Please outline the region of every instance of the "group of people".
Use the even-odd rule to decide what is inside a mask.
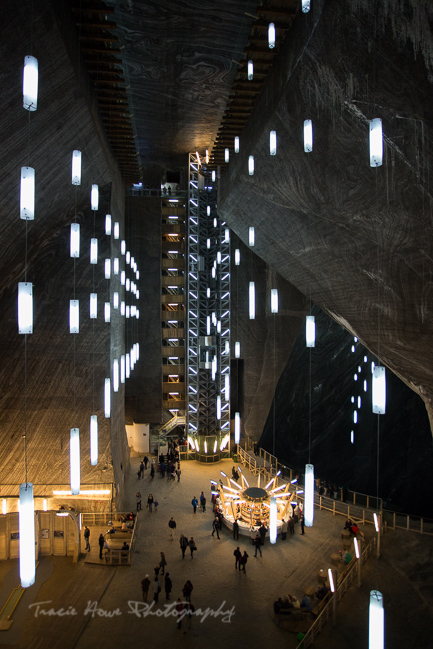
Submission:
[[[234,550],[233,554],[235,558],[235,570],[238,569],[242,571],[246,572],[246,566],[249,556],[246,550],[242,553],[238,545],[238,547]]]
[[[360,536],[363,540],[365,539],[364,535],[361,531],[355,521],[353,523],[349,517],[346,521],[344,529],[349,531],[351,537],[355,537]]]

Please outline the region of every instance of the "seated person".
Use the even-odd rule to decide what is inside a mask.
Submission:
[[[352,527],[352,522],[349,517],[346,521],[344,529],[348,529],[350,531]]]
[[[121,528],[121,530],[126,531],[129,529],[127,523],[125,522],[123,522]]]
[[[127,517],[129,519],[127,520],[131,520],[134,521],[136,516],[137,515],[132,512],[130,512]]]
[[[114,534],[115,534],[116,530],[114,526],[111,527],[111,528],[107,530],[107,534],[111,535]]]
[[[293,608],[299,609],[300,607],[300,603],[296,596],[289,596],[291,599],[291,601]]]
[[[347,551],[344,551],[342,555],[342,559],[343,563],[349,564],[352,559],[352,557],[350,553],[346,550]]]
[[[316,599],[321,600],[323,600],[326,596],[329,591],[329,588],[324,584],[323,584],[319,586],[315,594]]]
[[[129,543],[128,545],[125,541],[121,549],[122,551],[126,551],[129,550]]]
[[[287,594],[283,599],[283,604],[285,608],[293,608],[292,596],[289,594]]]
[[[305,595],[304,595],[303,599],[302,599],[300,604],[300,608],[304,608],[308,611],[311,612],[312,608],[311,604],[311,600],[309,596]]]
[[[351,534],[355,536],[358,534],[359,530],[359,529],[356,523],[355,523],[351,526],[350,530]]]

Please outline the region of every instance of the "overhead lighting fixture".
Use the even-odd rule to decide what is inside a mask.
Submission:
[[[383,144],[382,125],[382,121],[379,117],[374,119],[370,120],[369,126],[370,130],[369,133],[370,155],[370,166],[373,167],[381,166],[383,159]]]
[[[225,162],[228,163],[229,161],[229,149],[227,148],[225,148]]]
[[[250,176],[254,175],[254,171],[255,167],[254,162],[254,156],[250,155],[248,159],[248,171]]]
[[[275,27],[274,23],[270,23],[268,29],[268,44],[270,49],[271,49],[275,48],[275,44],[276,36]]]
[[[119,273],[119,258],[115,257],[113,263],[113,271],[114,275],[118,275]]]
[[[70,432],[70,483],[72,495],[78,495],[80,492],[80,449],[79,428],[72,428]]]
[[[118,392],[119,388],[119,363],[118,359],[114,359],[113,362],[113,390],[114,392]]]
[[[110,302],[105,302],[104,307],[104,318],[106,323],[109,323],[111,319],[111,307]]]
[[[373,369],[372,386],[372,409],[374,414],[385,414],[386,410],[386,380],[385,367],[377,365]]]
[[[72,185],[81,185],[81,151],[75,149],[72,154]]]
[[[313,135],[312,120],[307,118],[304,122],[304,152],[312,152],[313,148]]]
[[[111,413],[111,383],[110,378],[105,378],[104,391],[104,413],[106,418],[109,418]]]
[[[239,341],[236,341],[235,344],[235,358],[240,358],[241,346]]]
[[[254,247],[255,243],[255,230],[254,226],[250,226],[249,229],[249,245],[250,247]]]
[[[240,427],[241,422],[240,418],[240,414],[239,412],[235,412],[235,443],[238,444],[240,443],[240,431],[241,425]]]
[[[369,649],[384,649],[384,618],[383,597],[382,593],[376,590],[372,590],[370,593],[369,618]]]
[[[278,312],[278,289],[271,289],[271,313],[273,314],[277,314]]]
[[[240,265],[240,249],[235,249],[235,265],[238,266]]]
[[[27,588],[34,584],[35,580],[36,565],[35,554],[35,520],[33,490],[33,483],[22,483],[19,488],[19,564],[21,588]]]
[[[253,62],[250,58],[250,60],[248,60],[247,69],[247,76],[248,80],[253,80],[254,68]]]
[[[69,318],[70,332],[72,334],[79,334],[79,300],[70,300]]]
[[[90,457],[92,466],[96,466],[98,462],[98,424],[97,415],[91,415],[90,420]]]
[[[90,318],[92,319],[96,319],[97,317],[97,294],[95,293],[91,293],[90,296]]]
[[[316,328],[315,325],[315,317],[309,314],[306,318],[306,347],[315,347]]]
[[[272,496],[270,500],[270,543],[275,545],[277,538],[277,504],[276,497]]]
[[[235,136],[234,141],[234,152],[235,154],[239,153],[239,149],[240,143],[239,136]]]
[[[74,258],[78,258],[80,255],[80,225],[77,223],[71,223],[70,230],[70,257]]]
[[[23,79],[23,107],[29,111],[37,111],[38,87],[38,60],[32,56],[25,56],[24,60]]]
[[[20,218],[24,220],[34,220],[35,210],[35,172],[34,168],[28,167],[22,167],[21,170],[20,199]]]
[[[302,12],[304,13],[308,13],[310,10],[310,0],[302,0]]]
[[[214,169],[211,173],[211,178],[212,182],[215,182],[216,180],[216,173]]]
[[[249,319],[255,319],[255,283],[250,281],[249,286]]]
[[[18,328],[19,334],[33,334],[33,284],[28,282],[18,282]]]
[[[98,256],[98,239],[96,238],[91,238],[90,251],[90,264],[97,264]]]
[[[91,191],[91,209],[94,211],[98,210],[99,202],[99,189],[97,184],[92,184]]]
[[[305,525],[308,527],[312,527],[314,518],[314,466],[311,464],[305,464],[305,498],[304,511]]]
[[[111,235],[112,227],[112,223],[111,216],[110,214],[106,214],[105,223],[105,231],[106,235]]]
[[[276,155],[277,149],[277,138],[276,131],[270,131],[270,155]]]
[[[120,230],[119,223],[117,222],[115,222],[114,225],[113,235],[115,240],[119,239],[120,234]]]

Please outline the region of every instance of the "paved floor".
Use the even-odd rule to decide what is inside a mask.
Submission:
[[[301,536],[298,525],[295,536],[271,546],[267,540],[261,557],[255,558],[249,539],[234,541],[228,530],[222,530],[220,540],[211,536],[212,511],[192,513],[191,499],[203,490],[210,501],[210,478],[218,479],[221,468],[230,475],[232,463],[226,460],[215,466],[201,465],[195,462],[183,462],[181,482],[168,482],[157,477],[151,482],[149,470],[139,483],[136,477],[138,458],[132,458],[132,468],[128,482],[130,498],[127,509],[133,509],[138,486],[146,502],[149,491],[160,501],[157,513],[141,512],[137,545],[131,566],[111,567],[72,562],[70,558],[52,557],[41,560],[36,585],[27,590],[16,614],[10,631],[0,633],[0,645],[7,649],[88,649],[98,647],[113,649],[132,643],[136,646],[149,642],[153,649],[159,649],[173,643],[200,648],[284,646],[290,649],[297,644],[295,635],[276,625],[271,604],[279,596],[289,592],[301,597],[304,585],[317,585],[316,571],[330,566],[330,554],[340,548],[340,534],[345,519],[316,511],[314,527]],[[378,578],[387,603],[387,587],[410,619],[418,622],[416,643],[412,643],[415,631],[409,634],[404,616],[400,614],[391,622],[392,610],[386,619],[390,630],[404,645],[421,647],[425,629],[429,648],[432,642],[427,630],[433,619],[429,589],[422,588],[420,572],[398,561],[404,543],[411,548],[409,556],[421,556],[421,546],[427,557],[422,573],[426,575],[429,554],[433,552],[433,539],[401,533],[388,533],[383,543],[384,557],[390,545],[389,559],[381,560],[379,573],[373,559],[369,559],[362,587],[353,586],[339,609],[339,624],[336,630],[328,627],[314,643],[317,648],[365,647],[369,590]],[[147,604],[143,603],[140,583],[146,572],[152,577],[160,551],[164,551],[173,586],[170,602],[166,602],[164,592],[160,593],[158,605],[150,608],[152,597],[150,591]],[[192,620],[191,627],[184,620],[179,630],[176,624],[176,613],[166,606],[182,596],[182,587],[188,578],[194,584],[192,603],[202,613]],[[0,562],[0,606],[18,579],[18,561]],[[246,574],[234,570],[233,552],[238,544],[250,554]],[[198,549],[192,560],[187,552],[183,561],[178,540],[181,533],[195,538]],[[177,523],[175,539],[171,541],[168,521],[172,515]],[[405,601],[399,594],[397,584],[404,585]],[[92,530],[91,543],[97,542],[97,530]],[[249,484],[254,485],[256,478],[250,476]],[[372,528],[366,528],[367,537],[371,536]]]

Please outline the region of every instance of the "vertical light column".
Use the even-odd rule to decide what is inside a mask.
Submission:
[[[249,286],[249,319],[255,319],[255,283],[250,281]]]
[[[385,414],[386,410],[386,378],[385,367],[377,365],[373,368],[372,385],[372,409],[374,414]]]
[[[72,495],[78,495],[80,492],[80,449],[79,428],[72,428],[70,431],[70,483]]]
[[[104,387],[104,413],[106,418],[109,418],[111,414],[111,383],[110,378],[106,378],[105,380]]]
[[[69,318],[70,332],[72,334],[79,334],[79,300],[70,300]]]
[[[277,138],[276,131],[271,130],[270,133],[270,155],[276,155],[277,149]]]
[[[25,56],[24,60],[23,79],[23,106],[26,110],[31,111],[37,110],[38,88],[38,60],[32,56]]]
[[[81,169],[82,165],[81,160],[81,151],[75,149],[72,154],[72,163],[71,167],[72,179],[72,185],[81,185]]]
[[[304,513],[305,525],[308,527],[312,527],[314,518],[314,466],[311,464],[305,464],[305,494]]]
[[[254,175],[255,167],[254,156],[250,155],[248,159],[248,169],[249,175]]]
[[[99,202],[99,188],[97,184],[93,184],[91,188],[91,209],[94,211],[98,210]]]
[[[255,228],[252,226],[250,226],[249,229],[249,245],[250,247],[254,247],[255,243]]]
[[[312,120],[307,118],[304,122],[304,152],[309,153],[307,152],[312,152],[313,148],[313,133]]]
[[[277,506],[276,497],[272,495],[270,502],[270,543],[275,545],[277,538]]]
[[[70,257],[74,258],[78,258],[80,255],[80,225],[77,223],[72,223],[70,227]]]
[[[235,136],[234,141],[234,154],[239,153],[240,147],[240,143],[239,136]]]
[[[19,488],[19,553],[20,575],[21,587],[26,588],[34,584],[36,567],[35,556],[35,531],[34,508],[33,487],[33,483],[22,483]]]
[[[369,618],[369,649],[384,649],[384,618],[383,597],[382,593],[376,590],[372,590],[370,593]]]
[[[275,47],[276,35],[274,23],[270,23],[268,29],[268,45],[270,49],[276,48]]]
[[[379,117],[374,119],[370,120],[369,127],[370,162],[370,166],[373,167],[381,166],[383,159],[383,144],[382,125],[382,121]]]
[[[253,62],[252,60],[248,60],[247,69],[247,74],[248,80],[253,80],[254,68]]]
[[[25,166],[21,168],[20,199],[20,218],[24,220],[34,220],[35,210],[35,172],[34,168]]]
[[[271,289],[271,313],[273,314],[277,314],[279,305],[278,302],[278,289]]]
[[[33,334],[33,284],[28,282],[18,282],[18,328],[19,334]]]
[[[98,424],[97,415],[92,415],[90,418],[90,457],[92,466],[96,466],[98,462]]]
[[[315,317],[311,315],[306,316],[306,347],[315,347],[316,330],[315,323]]]

